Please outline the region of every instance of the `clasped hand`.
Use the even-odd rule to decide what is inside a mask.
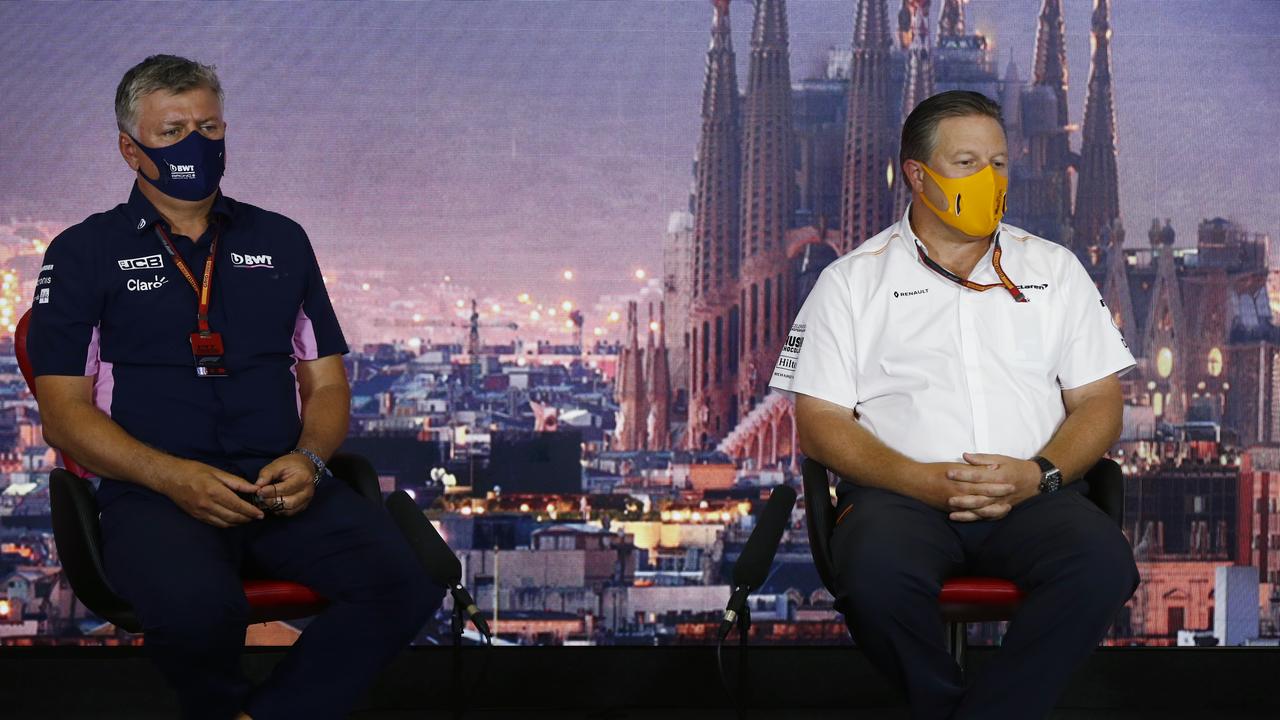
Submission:
[[[930,470],[930,504],[949,513],[949,519],[961,522],[999,519],[1008,514],[1017,504],[1038,493],[1040,470],[1035,462],[997,454],[963,453],[964,463],[932,463],[927,466]]]
[[[262,469],[255,483],[197,461],[183,461],[165,487],[165,494],[188,514],[205,523],[223,528],[265,518],[265,511],[280,516],[293,516],[306,508],[314,496],[315,466],[302,454],[289,454],[276,459]]]

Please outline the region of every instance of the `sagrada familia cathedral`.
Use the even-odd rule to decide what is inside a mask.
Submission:
[[[1170,222],[1152,221],[1146,246],[1126,245],[1119,200],[1115,106],[1111,81],[1111,0],[1095,0],[1091,20],[1092,57],[1082,124],[1073,126],[1068,101],[1068,70],[1062,0],[1043,0],[1029,80],[1011,59],[1001,75],[986,37],[966,26],[964,1],[944,0],[936,25],[930,20],[930,0],[885,0],[855,0],[851,50],[832,50],[824,77],[791,80],[786,0],[755,0],[746,85],[740,86],[729,19],[731,0],[714,0],[690,208],[671,216],[664,251],[664,319],[641,349],[636,308],[632,307],[617,389],[621,410],[617,449],[718,451],[758,468],[795,462],[797,450],[790,402],[766,385],[792,319],[824,266],[900,218],[911,198],[898,176],[898,137],[903,119],[920,100],[946,89],[971,89],[996,98],[1003,108],[1011,160],[1008,222],[1071,248],[1096,280],[1140,366],[1126,375],[1126,426],[1150,433],[1205,423],[1229,430],[1240,444],[1280,441],[1280,418],[1272,413],[1280,371],[1280,292],[1268,275],[1267,239],[1219,217],[1201,222],[1195,247],[1177,246]],[[1072,150],[1071,133],[1079,129],[1079,151]]]

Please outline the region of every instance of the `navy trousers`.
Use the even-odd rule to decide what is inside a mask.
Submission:
[[[185,717],[226,720],[245,710],[256,720],[283,718],[343,718],[352,710],[382,667],[409,643],[441,603],[444,589],[428,579],[388,515],[356,493],[339,479],[323,479],[309,507],[293,517],[274,517],[223,530],[194,519],[167,498],[136,485],[105,480],[99,494],[105,571],[114,589],[133,606],[143,627],[145,646],[176,691]],[[242,571],[247,565],[268,577],[305,583],[331,602],[309,625],[264,685],[253,689],[242,675],[240,662],[249,610],[242,588]]]
[[[1035,496],[1020,504],[1001,520],[961,523],[915,499],[882,490],[840,483],[839,513],[852,506],[834,531],[832,548],[837,594],[855,642],[906,694],[915,720],[991,720],[1043,718],[1049,713],[1073,673],[1103,637],[1119,610],[1140,581],[1131,549],[1116,524],[1083,494],[1083,480],[1055,493]],[[963,574],[1011,579],[1027,596],[1011,623],[995,658],[968,685],[947,650],[945,625],[937,605],[943,581]]]

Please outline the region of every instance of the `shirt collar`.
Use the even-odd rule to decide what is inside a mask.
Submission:
[[[140,180],[135,182],[126,205],[126,212],[136,232],[151,231],[153,226],[158,222],[162,221],[162,217],[150,200],[141,191],[139,185]],[[214,220],[225,227],[231,221],[233,214],[232,201],[219,191],[211,208],[211,215]]]
[[[917,262],[923,267],[927,267],[918,259],[917,246],[927,255],[929,252],[927,247],[913,231],[910,221],[910,210],[913,203],[909,202],[907,208],[898,224],[898,234],[903,240],[903,246],[912,256],[917,258]],[[980,271],[992,268],[992,259],[995,245],[993,241],[988,247],[986,251],[975,267],[971,276],[977,275]],[[1000,238],[1005,225],[1001,223],[997,226],[996,238]]]

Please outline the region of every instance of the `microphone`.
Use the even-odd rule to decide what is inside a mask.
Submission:
[[[461,582],[461,564],[454,553],[410,497],[403,491],[396,491],[387,498],[386,507],[423,567],[432,580],[448,587],[455,603],[485,637],[491,638],[491,632],[477,605]]]
[[[786,484],[775,487],[760,515],[756,526],[749,537],[733,569],[733,590],[719,629],[719,638],[722,642],[727,636],[745,607],[749,594],[763,584],[767,576],[797,497],[795,490]]]

